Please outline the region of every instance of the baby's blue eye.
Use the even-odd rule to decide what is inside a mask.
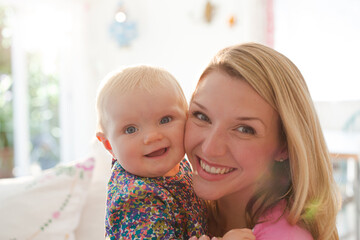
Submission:
[[[167,117],[163,117],[160,121],[160,124],[164,124],[168,123],[173,119],[169,116],[165,116]]]
[[[130,126],[126,128],[125,131],[126,134],[132,134],[138,131],[138,129],[137,128],[133,126]]]

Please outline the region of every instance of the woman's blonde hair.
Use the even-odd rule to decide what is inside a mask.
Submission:
[[[264,212],[273,206],[282,198],[287,199],[288,220],[290,224],[298,224],[307,229],[315,239],[339,239],[336,227],[336,218],[340,205],[340,197],[332,173],[332,165],[329,154],[314,106],[306,84],[298,68],[285,56],[271,48],[255,43],[248,43],[240,45],[231,46],[220,51],[213,59],[200,77],[199,84],[206,75],[213,71],[223,71],[229,75],[245,81],[277,111],[280,117],[283,139],[287,144],[289,159],[283,163],[274,164],[284,164],[281,171],[273,174],[289,175],[289,180],[285,190],[281,193],[274,191],[277,186],[269,187],[256,196],[246,210],[248,227],[253,227]],[[256,205],[252,204],[260,199],[261,203]],[[252,209],[259,205],[258,209]],[[287,172],[283,173],[284,168]]]
[[[180,85],[173,75],[164,69],[158,67],[146,65],[135,65],[133,66],[127,66],[111,72],[103,79],[98,89],[96,100],[96,104],[98,128],[99,131],[105,131],[106,110],[105,106],[114,94],[119,95],[128,93],[136,89],[141,88],[151,93],[155,89],[162,87],[174,91],[178,95],[180,104],[187,113],[188,105],[186,98]]]

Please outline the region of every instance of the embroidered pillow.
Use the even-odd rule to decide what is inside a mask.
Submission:
[[[18,240],[22,239],[35,240],[49,240],[66,239],[70,240],[74,239],[74,231],[78,225],[82,209],[90,182],[94,166],[94,159],[90,158],[84,161],[65,165],[66,164],[59,165],[51,169],[44,171],[40,176],[34,177],[24,177],[13,179],[6,179],[0,180],[0,239],[7,240]]]

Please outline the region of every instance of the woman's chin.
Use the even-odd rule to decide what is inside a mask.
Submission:
[[[221,197],[219,193],[220,193],[219,189],[214,189],[214,185],[210,182],[210,183],[206,181],[199,176],[194,174],[193,177],[193,187],[195,192],[198,197],[204,200],[216,200],[220,198]]]

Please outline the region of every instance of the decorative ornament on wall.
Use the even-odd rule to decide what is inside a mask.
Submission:
[[[117,42],[120,47],[123,47],[130,46],[131,42],[135,39],[136,39],[138,35],[137,26],[136,22],[129,19],[129,16],[125,8],[123,1],[120,1],[117,8],[116,12],[115,12],[113,21],[110,26],[109,31],[112,38]]]
[[[232,27],[236,24],[236,19],[235,15],[231,15],[228,19],[228,24],[231,28]]]
[[[211,23],[211,22],[213,19],[215,8],[215,6],[208,0],[206,3],[204,12],[204,16],[205,20],[207,23]]]

